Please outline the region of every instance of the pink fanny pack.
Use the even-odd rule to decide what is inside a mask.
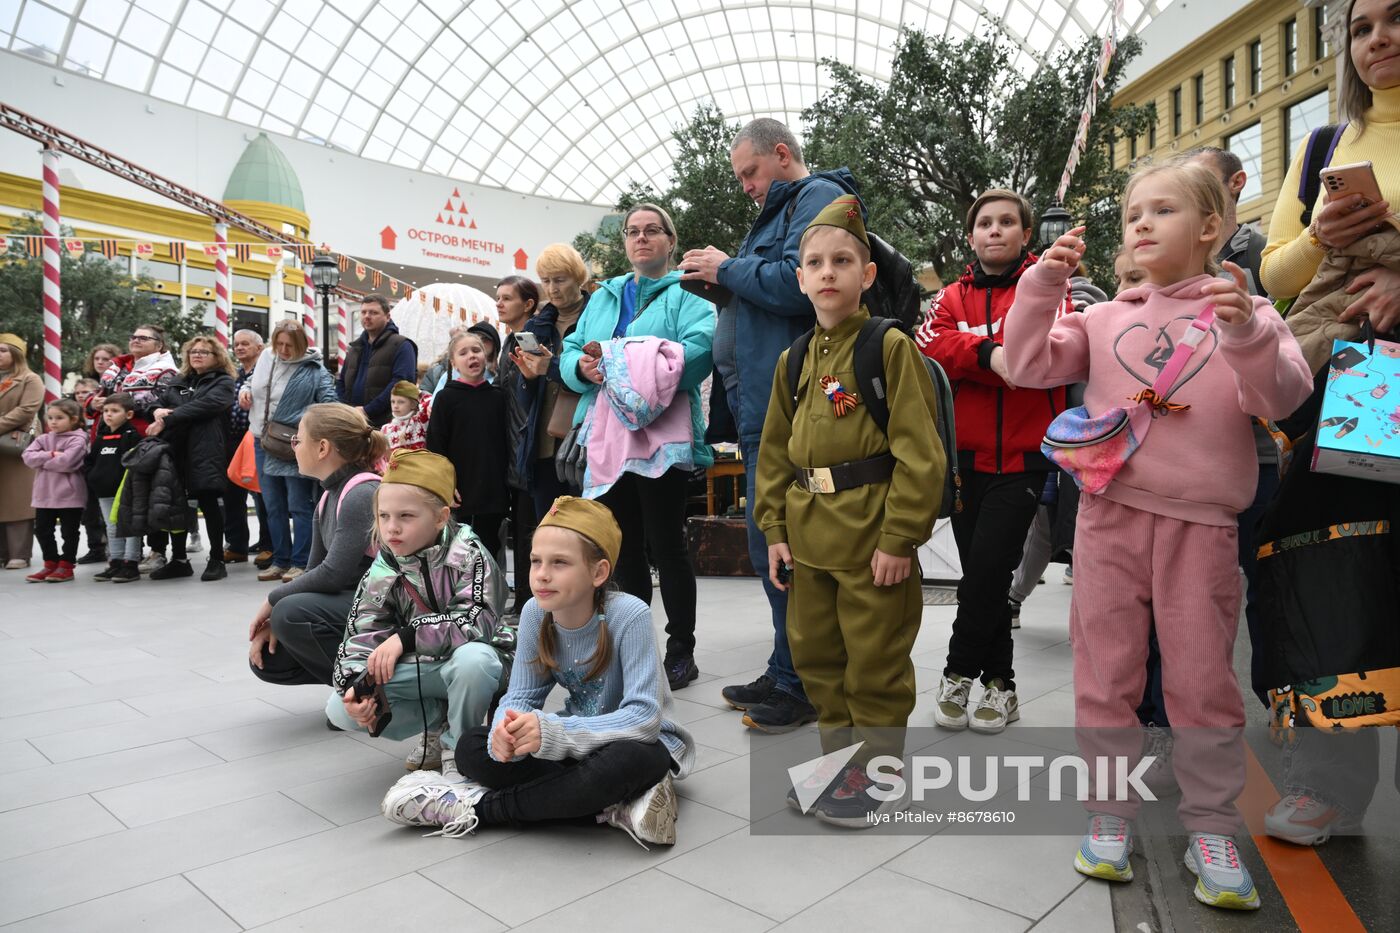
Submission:
[[[1047,429],[1041,448],[1043,454],[1073,478],[1083,492],[1098,493],[1105,489],[1128,460],[1141,446],[1154,418],[1175,411],[1185,411],[1190,407],[1171,404],[1168,400],[1190,358],[1214,321],[1214,305],[1209,305],[1193,320],[1150,389],[1144,390],[1131,398],[1135,404],[1129,407],[1115,407],[1093,418],[1084,406],[1068,409],[1057,416]]]

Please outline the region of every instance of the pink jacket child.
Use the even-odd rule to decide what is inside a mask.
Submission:
[[[84,459],[88,449],[87,433],[83,429],[58,433],[46,433],[39,436],[22,453],[23,462],[36,472],[32,495],[32,506],[36,508],[63,509],[83,508],[87,501],[87,489],[82,472]]]

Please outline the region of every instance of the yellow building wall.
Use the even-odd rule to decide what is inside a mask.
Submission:
[[[1294,153],[1287,150],[1285,114],[1289,106],[1327,89],[1329,109],[1328,122],[1336,122],[1338,108],[1335,55],[1346,33],[1337,34],[1335,20],[1345,14],[1333,13],[1328,31],[1329,54],[1319,57],[1315,47],[1314,10],[1295,0],[1258,0],[1155,68],[1122,88],[1115,96],[1115,104],[1156,104],[1156,147],[1150,147],[1148,133],[1137,139],[1136,157],[1160,160],[1205,144],[1227,149],[1226,138],[1259,123],[1262,139],[1261,193],[1237,205],[1240,222],[1255,222],[1266,232],[1281,184]],[[1297,68],[1292,75],[1284,75],[1284,24],[1297,19]],[[1261,41],[1262,64],[1259,94],[1250,94],[1250,44]],[[1225,108],[1223,61],[1229,56],[1235,61],[1235,106]],[[1114,147],[1114,165],[1122,167],[1132,163],[1132,141],[1124,139]],[[1174,136],[1172,91],[1180,86],[1182,94],[1182,133]],[[1202,122],[1195,121],[1194,78],[1203,76],[1204,109]]]

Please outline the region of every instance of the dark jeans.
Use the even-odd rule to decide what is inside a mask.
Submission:
[[[250,534],[247,515],[247,503],[249,491],[232,483],[228,483],[223,494],[223,505],[227,545],[229,550],[243,554],[254,553],[270,544],[266,514],[261,495],[256,493],[252,493],[259,526],[259,537],[257,542],[250,544]]]
[[[263,668],[249,664],[253,674],[265,682],[282,685],[331,684],[336,655],[342,641],[355,594],[353,589],[334,594],[314,593],[296,593],[280,599],[273,608],[270,627],[278,643],[276,653],[269,653],[265,647],[262,654]]]
[[[536,520],[542,519],[556,498],[563,495],[580,496],[580,490],[572,488],[558,479],[553,458],[544,458],[536,461],[532,485],[530,491],[534,504]]]
[[[453,512],[455,518],[459,523],[469,525],[474,531],[493,560],[499,560],[499,553],[501,549],[501,526],[507,513],[471,513],[458,509]]]
[[[206,543],[210,561],[222,561],[224,547],[223,540],[224,519],[221,493],[201,493],[193,497],[191,501],[197,501],[199,510],[203,513],[206,533]],[[187,560],[187,542],[188,532],[171,532],[172,560]]]
[[[547,760],[528,756],[517,762],[497,762],[489,754],[489,727],[475,727],[459,740],[455,750],[458,768],[464,776],[491,789],[474,807],[482,825],[510,826],[532,823],[585,820],[590,823],[608,806],[631,799],[663,780],[673,764],[669,751],[661,742],[618,741],[609,744],[580,759]]]
[[[530,565],[530,553],[533,535],[537,522],[532,496],[524,490],[512,490],[513,496],[511,517],[513,540],[512,556],[513,562],[514,590],[513,604],[509,612],[519,615],[531,595],[529,579]]]
[[[1008,594],[1014,572],[1019,565],[1027,532],[1032,524],[1047,477],[1046,470],[1013,474],[993,474],[964,469],[963,510],[950,517],[963,572],[958,588],[958,607],[953,626],[945,672],[980,679],[984,685],[996,678],[1002,679],[1006,689],[1014,689],[1013,645]]]
[[[98,503],[98,496],[89,488],[87,502],[82,514],[82,524],[86,533],[89,550],[93,550],[105,547],[107,543],[106,524],[106,517],[102,513]]]
[[[673,467],[660,477],[648,478],[625,472],[599,500],[611,510],[622,531],[622,542],[615,577],[621,589],[650,605],[653,591],[648,553],[657,566],[667,622],[666,661],[693,656],[695,645],[696,611],[696,580],[685,538],[685,518],[688,472]]]
[[[35,509],[34,532],[40,544],[42,557],[45,562],[64,561],[72,564],[76,560],[79,543],[79,537],[83,507],[57,509],[40,507]],[[63,543],[61,553],[57,542],[56,531],[61,527]]]
[[[301,476],[279,476],[268,474],[264,467],[269,456],[263,452],[259,444],[255,444],[259,479],[268,520],[269,535],[274,553],[273,565],[286,568],[297,567],[306,568],[311,543],[314,506],[319,496],[319,485],[315,480]]]
[[[774,681],[776,688],[805,702],[807,697],[793,663],[787,635],[787,592],[776,589],[769,579],[767,545],[766,538],[758,528],[753,517],[755,498],[755,480],[759,454],[759,442],[740,442],[746,477],[746,507],[747,537],[750,563],[760,579],[770,607],[774,632],[774,649],[768,660],[766,674]]]

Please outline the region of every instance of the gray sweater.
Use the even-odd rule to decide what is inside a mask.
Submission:
[[[269,603],[275,606],[279,600],[296,593],[336,593],[355,590],[373,560],[373,556],[366,555],[374,525],[373,498],[379,484],[378,479],[362,482],[354,487],[340,500],[341,489],[350,478],[364,471],[353,465],[347,465],[322,482],[324,508],[318,507],[313,523],[313,534],[306,573],[274,589],[268,596]]]

